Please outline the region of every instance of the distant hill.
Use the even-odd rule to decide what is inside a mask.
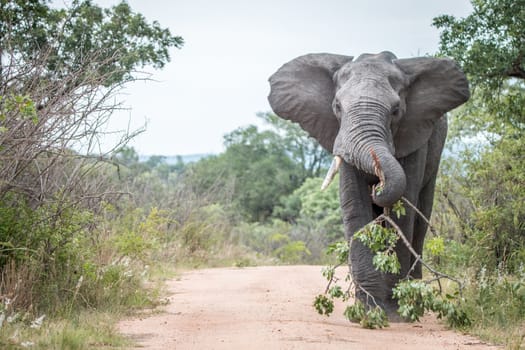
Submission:
[[[177,164],[179,157],[181,158],[184,164],[186,164],[199,161],[201,159],[212,156],[214,154],[192,154],[190,155],[177,155],[163,156],[163,155],[160,157],[164,157],[165,163],[172,165]],[[156,155],[140,155],[139,157],[139,161],[142,162],[146,162],[149,158],[153,156],[158,156]]]

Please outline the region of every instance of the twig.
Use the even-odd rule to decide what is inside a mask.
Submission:
[[[434,235],[436,235],[436,231],[424,214],[413,204],[405,197],[403,196],[400,198],[413,209],[415,210],[415,211],[427,224],[429,228]]]
[[[436,270],[426,263],[421,257],[414,249],[399,226],[395,222],[393,219],[388,216],[382,215],[377,218],[381,218],[388,222],[396,231],[399,236],[407,248],[416,259],[416,262],[419,262],[433,274],[437,279],[442,278],[446,278],[458,284],[460,293],[461,294],[463,287],[462,283],[457,279],[451,276]]]
[[[334,272],[327,285],[325,289],[325,294],[328,293],[329,290],[332,283],[337,283],[339,280],[340,279],[335,276],[335,270],[344,264],[340,263],[336,265],[335,265],[331,268]]]
[[[359,284],[355,283],[355,286],[362,291],[367,295],[367,303],[368,305],[368,300],[371,299],[375,306],[378,307],[379,305],[376,301],[374,296],[371,294],[363,287]]]
[[[352,282],[355,286],[357,288],[363,292],[367,295],[367,305],[370,298],[376,307],[379,306],[375,299],[376,298],[363,287],[358,283],[356,283],[352,278],[351,280]],[[349,264],[349,270],[350,276],[353,276],[352,264],[350,262]],[[352,237],[348,243],[351,250],[351,247],[354,237]]]

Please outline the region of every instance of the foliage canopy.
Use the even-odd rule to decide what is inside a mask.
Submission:
[[[434,18],[433,25],[441,29],[440,40],[440,54],[452,57],[462,66],[470,81],[475,93],[470,103],[467,107],[473,116],[466,119],[475,132],[487,131],[501,135],[516,131],[523,133],[525,126],[525,0],[472,0],[473,12],[467,17],[458,19],[450,15],[444,15]]]
[[[45,0],[17,0],[0,2],[0,50],[3,60],[6,53],[20,58],[27,63],[41,58],[46,53],[45,69],[38,74],[48,79],[60,79],[80,71],[90,75],[95,74],[105,78],[99,83],[107,86],[132,79],[135,68],[150,65],[156,68],[161,68],[170,60],[169,48],[174,47],[180,48],[183,44],[183,39],[179,36],[173,36],[167,28],[162,28],[158,22],[148,23],[143,15],[133,12],[129,5],[124,1],[111,8],[102,8],[96,5],[90,0],[74,0],[68,8],[51,8]],[[71,88],[83,85],[83,75],[71,83]]]

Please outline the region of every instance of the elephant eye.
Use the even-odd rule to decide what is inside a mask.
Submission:
[[[334,103],[334,111],[337,117],[338,116],[339,116],[341,112],[342,108],[340,102],[336,100]]]
[[[399,104],[397,104],[395,105],[391,108],[391,115],[395,117],[397,117],[399,114],[399,109],[400,111]]]

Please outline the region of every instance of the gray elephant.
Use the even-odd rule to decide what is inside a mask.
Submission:
[[[325,53],[304,55],[285,64],[269,79],[271,87],[269,98],[270,105],[278,116],[296,122],[337,158],[336,167],[340,167],[340,200],[347,239],[403,196],[416,206],[427,218],[431,215],[436,177],[447,130],[446,112],[466,102],[469,97],[469,87],[465,76],[451,59],[425,57],[398,59],[390,51],[377,54],[363,54],[353,61],[353,57]],[[421,278],[422,272],[419,263],[413,268],[415,260],[403,243],[397,243],[396,250],[401,266],[400,275],[385,274],[376,271],[372,264],[372,252],[356,240],[352,240],[350,259],[354,281],[373,296],[373,302],[358,287],[356,297],[369,305],[377,304],[385,309],[390,316],[394,315],[398,305],[392,298],[392,287],[410,272],[412,278]],[[396,221],[418,254],[422,253],[427,224],[408,206],[406,215]],[[371,190],[380,184],[381,191]]]

